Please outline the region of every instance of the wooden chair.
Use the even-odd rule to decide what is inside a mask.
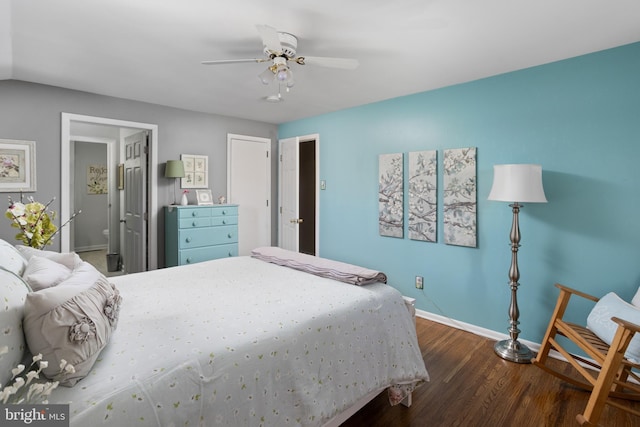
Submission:
[[[574,295],[596,302],[597,298],[556,283],[561,292],[538,354],[532,363],[567,382],[591,392],[589,400],[583,413],[575,417],[581,425],[597,426],[606,403],[640,417],[640,412],[632,407],[632,401],[640,401],[640,377],[631,368],[639,369],[640,365],[631,362],[624,357],[627,348],[635,333],[640,331],[639,325],[615,317],[611,318],[618,325],[612,344],[608,345],[585,327],[563,320],[570,298]],[[571,364],[578,375],[573,376],[565,375],[547,364],[550,349],[555,349]],[[568,352],[557,339],[558,335],[564,336],[579,347],[588,357],[584,358]]]

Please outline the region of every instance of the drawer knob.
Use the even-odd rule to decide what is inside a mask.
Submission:
[[[231,251],[230,253],[229,251],[228,256],[231,257],[233,256]]]
[[[193,227],[196,227],[197,226],[197,222],[194,221],[192,224]]]
[[[188,243],[192,242],[191,241],[191,237],[188,237],[184,240]]]
[[[191,258],[187,258],[186,261],[187,264],[191,263],[192,259]]]
[[[224,220],[223,219],[222,224],[226,224],[226,220]]]
[[[222,215],[226,215],[227,212],[224,210],[222,210]]]
[[[193,217],[196,217],[197,216],[197,212],[195,211],[193,211],[192,214]]]
[[[228,238],[232,238],[233,237],[232,233],[228,233]]]

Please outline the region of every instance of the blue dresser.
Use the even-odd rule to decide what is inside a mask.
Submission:
[[[238,256],[238,205],[230,205],[196,206],[197,205],[177,206],[164,207],[165,217],[165,265],[168,267],[195,263],[219,258]]]

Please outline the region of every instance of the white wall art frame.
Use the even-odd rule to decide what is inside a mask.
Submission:
[[[477,212],[476,147],[453,149],[444,150],[444,157],[443,161],[444,169],[443,181],[444,191],[443,219],[444,227],[444,240],[446,244],[470,247],[477,247]]]
[[[181,179],[181,188],[208,188],[208,155],[203,155],[181,154],[181,160],[183,161],[185,173],[185,177]]]
[[[379,234],[383,236],[403,238],[404,234],[404,210],[403,177],[404,173],[403,156],[402,152],[394,154],[384,154],[379,156],[379,192],[378,196],[379,208]]]
[[[0,139],[0,192],[36,192],[36,184],[35,141]]]
[[[408,152],[408,176],[409,208],[408,229],[409,239],[422,241],[433,242],[437,242],[437,151],[433,150],[428,151]]]

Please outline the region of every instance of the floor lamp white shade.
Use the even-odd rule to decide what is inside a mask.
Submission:
[[[547,202],[544,191],[542,181],[542,169],[541,165],[533,164],[504,164],[502,165],[494,165],[494,175],[493,184],[487,200],[510,202],[527,203],[543,203]]]
[[[543,203],[547,202],[542,183],[542,169],[540,165],[530,164],[508,164],[504,165],[494,165],[494,178],[492,188],[488,200],[510,202],[513,214],[513,220],[510,234],[512,257],[509,273],[511,296],[511,302],[509,308],[510,325],[509,330],[510,338],[496,343],[494,347],[495,353],[504,359],[518,363],[530,363],[533,357],[531,350],[517,340],[520,332],[519,327],[519,310],[517,300],[517,292],[520,276],[517,259],[520,238],[519,219],[519,212],[522,202],[531,203]]]

